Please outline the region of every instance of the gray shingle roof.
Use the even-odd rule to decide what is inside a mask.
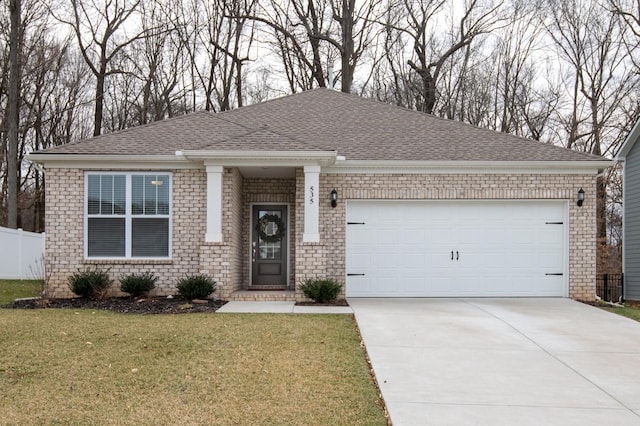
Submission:
[[[178,150],[206,150],[325,151],[334,150],[348,160],[463,161],[597,161],[603,158],[506,134],[478,128],[470,125],[327,89],[316,89],[221,113],[199,112],[121,131],[45,150],[39,153],[62,154],[122,154],[171,155]]]

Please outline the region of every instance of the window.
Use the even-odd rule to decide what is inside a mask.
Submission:
[[[86,189],[85,206],[86,219],[85,228],[86,258],[168,258],[170,250],[170,208],[171,176],[167,173],[97,173],[91,172],[86,175],[85,185]]]

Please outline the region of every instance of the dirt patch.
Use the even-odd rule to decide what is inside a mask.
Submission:
[[[11,305],[7,305],[6,308],[22,309],[39,309],[50,308],[73,309],[82,309],[105,310],[122,313],[147,314],[173,314],[207,312],[214,312],[228,302],[220,300],[199,300],[191,301],[175,298],[171,299],[165,298],[158,298],[136,299],[126,298],[109,298],[101,300],[91,300],[83,298],[63,299],[29,299],[14,301]]]

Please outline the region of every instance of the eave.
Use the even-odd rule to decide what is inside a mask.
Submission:
[[[101,169],[130,169],[134,168],[155,169],[196,168],[200,167],[183,158],[172,155],[132,155],[128,154],[124,155],[112,154],[74,154],[32,153],[25,156],[28,160],[44,166],[46,168],[78,168]]]
[[[285,167],[299,167],[307,165],[319,165],[323,167],[323,173],[379,173],[392,174],[445,173],[458,174],[463,173],[534,174],[549,173],[572,174],[593,174],[614,164],[611,160],[570,161],[412,161],[390,160],[350,160],[337,155],[337,151],[216,151],[186,150],[177,152],[173,155],[57,154],[28,154],[27,159],[48,168],[122,169],[187,169],[202,168],[207,165],[222,165],[228,167],[250,167],[254,166]]]
[[[422,174],[426,173],[467,174],[471,173],[484,174],[546,174],[550,173],[567,174],[594,174],[613,165],[611,160],[567,161],[414,161],[386,160],[382,161],[362,160],[351,160],[345,159],[327,168],[322,172],[331,173],[351,173]]]

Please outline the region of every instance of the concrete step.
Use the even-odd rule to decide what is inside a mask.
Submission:
[[[231,294],[228,301],[295,301],[295,292],[292,290],[240,290]]]

